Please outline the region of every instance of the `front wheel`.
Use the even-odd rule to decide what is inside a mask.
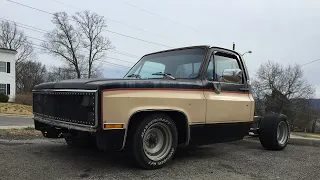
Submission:
[[[148,116],[138,125],[133,134],[131,141],[131,151],[133,158],[138,165],[143,168],[148,169],[154,169],[159,168],[163,166],[169,162],[172,158],[176,150],[177,146],[178,136],[176,127],[174,123],[170,117],[164,114],[153,114]]]
[[[262,145],[265,149],[272,150],[283,150],[287,145],[290,138],[290,130],[286,115],[280,114],[270,114],[263,118],[260,123],[259,132],[259,138]]]

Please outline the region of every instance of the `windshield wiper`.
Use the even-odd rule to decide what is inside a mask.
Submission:
[[[138,74],[132,74],[127,76],[128,77],[133,77],[141,79],[141,76]]]
[[[171,76],[172,75],[164,72],[157,72],[152,74],[153,75],[162,75],[168,77],[172,79],[177,79],[175,77]]]

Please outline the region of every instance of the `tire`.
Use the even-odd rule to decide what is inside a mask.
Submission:
[[[259,130],[259,137],[261,144],[265,149],[270,150],[283,150],[287,145],[290,138],[290,130],[286,115],[280,114],[269,114],[271,115],[267,115],[261,120]]]
[[[177,148],[178,136],[177,130],[175,124],[170,117],[165,114],[158,113],[156,114],[152,114],[144,118],[141,123],[135,126],[135,129],[132,129],[131,137],[129,144],[130,147],[131,157],[135,163],[137,165],[145,169],[157,169],[162,167],[168,163],[172,158],[175,153]]]
[[[83,148],[93,148],[97,147],[96,144],[95,138],[93,136],[89,135],[81,136],[79,137],[73,134],[68,134],[70,135],[65,135],[64,138],[68,146],[68,147]]]

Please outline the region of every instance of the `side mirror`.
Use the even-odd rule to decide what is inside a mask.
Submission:
[[[242,70],[240,69],[225,69],[222,74],[222,77],[224,81],[235,83],[241,81],[242,79]]]

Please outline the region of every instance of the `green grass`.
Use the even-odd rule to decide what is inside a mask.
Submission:
[[[299,132],[292,132],[291,134],[298,136],[309,138],[319,138],[320,140],[320,134],[315,133],[311,133]]]

